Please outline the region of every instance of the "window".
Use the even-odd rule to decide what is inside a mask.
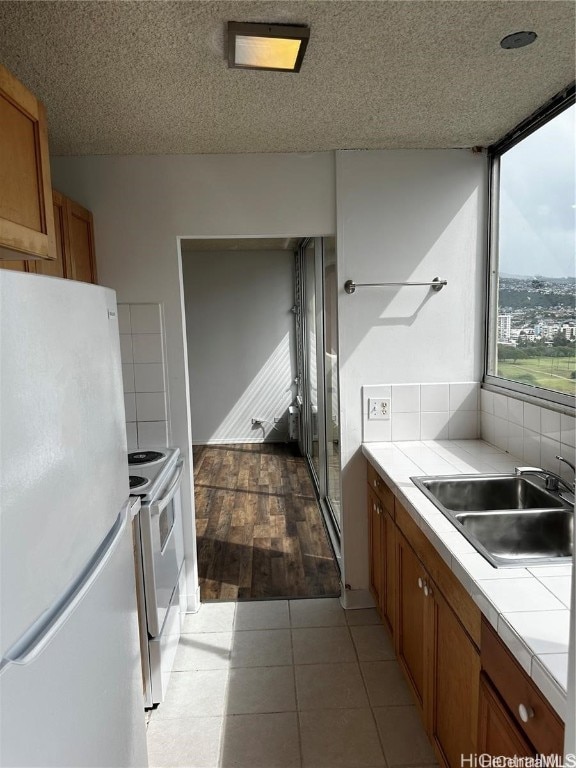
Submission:
[[[541,114],[525,127],[519,126],[512,139],[506,138],[492,149],[491,271],[488,355],[486,381],[560,403],[573,404],[576,390],[576,258],[575,221],[576,217],[575,106],[563,102],[560,107],[557,102],[544,118]]]

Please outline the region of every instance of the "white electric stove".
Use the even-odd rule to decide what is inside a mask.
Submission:
[[[185,464],[177,448],[154,448],[135,451],[128,455],[130,478],[130,494],[141,497],[141,511],[135,522],[135,541],[140,544],[140,557],[136,561],[139,605],[144,607],[139,614],[141,636],[145,706],[151,707],[163,702],[180,636],[181,619],[179,585],[183,582],[184,556],[180,494],[180,485]]]

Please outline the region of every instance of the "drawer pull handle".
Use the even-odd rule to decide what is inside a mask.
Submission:
[[[417,581],[419,590],[420,589],[422,589],[423,585],[423,581],[421,577],[418,577],[418,581]]]
[[[424,593],[426,597],[431,597],[433,593],[431,588],[425,583],[424,586]]]
[[[526,723],[533,718],[535,714],[533,710],[529,705],[525,705],[521,703],[518,708],[519,715],[522,722]]]

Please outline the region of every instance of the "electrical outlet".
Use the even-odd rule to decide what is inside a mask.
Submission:
[[[368,398],[368,418],[371,420],[389,420],[391,411],[391,402],[390,398]]]

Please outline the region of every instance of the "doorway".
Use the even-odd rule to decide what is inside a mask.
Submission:
[[[198,566],[202,601],[337,596],[340,592],[339,572],[318,494],[319,485],[306,457],[300,454],[298,435],[299,398],[300,316],[295,296],[295,265],[304,241],[296,238],[256,239],[183,240],[181,244],[188,347],[192,424]],[[325,461],[325,448],[318,445],[315,453]],[[323,418],[316,419],[325,434]]]

